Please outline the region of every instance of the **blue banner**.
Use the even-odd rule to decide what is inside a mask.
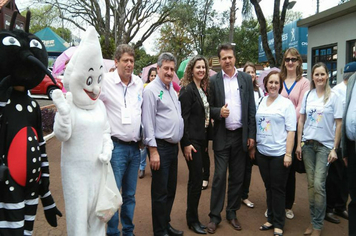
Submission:
[[[302,56],[307,55],[308,41],[308,28],[304,27],[297,27],[297,21],[288,24],[284,26],[282,37],[282,50],[285,50],[292,47],[296,48]],[[267,58],[264,50],[263,49],[262,43],[261,36],[259,36],[259,56],[258,61],[261,62],[266,62]],[[269,31],[267,34],[268,44],[270,48],[272,51],[273,55],[275,55],[273,31]]]

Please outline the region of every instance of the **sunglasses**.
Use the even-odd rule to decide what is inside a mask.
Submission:
[[[287,62],[287,63],[291,61],[294,63],[295,62],[299,59],[296,58],[285,58],[285,62]]]

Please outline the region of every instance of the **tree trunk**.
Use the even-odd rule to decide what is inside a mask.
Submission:
[[[233,43],[234,31],[234,27],[236,20],[236,0],[232,0],[232,4],[230,10],[230,21],[229,38],[229,42],[232,43]]]
[[[263,13],[261,8],[258,2],[258,0],[251,0],[249,1],[253,4],[258,21],[260,25],[260,31],[263,49],[264,49],[266,56],[271,67],[275,66],[276,64],[276,62],[271,50],[269,47],[268,43],[267,34],[267,27],[266,20]]]

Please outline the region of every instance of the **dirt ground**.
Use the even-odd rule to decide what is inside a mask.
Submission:
[[[256,236],[273,235],[273,231],[260,231],[258,227],[266,221],[264,214],[266,209],[265,194],[265,189],[257,166],[253,167],[252,181],[250,189],[250,200],[255,203],[255,208],[251,209],[243,205],[237,213],[237,216],[242,226],[242,231],[235,231],[228,223],[225,218],[225,211],[222,212],[223,220],[217,229],[215,235],[219,236],[221,235],[228,236],[237,235]],[[43,212],[42,206],[39,205],[38,212],[36,219],[34,233],[35,236],[66,236],[66,228],[64,204],[63,194],[61,185],[60,164],[60,142],[54,138],[47,142],[47,152],[50,160],[51,182],[50,189],[58,207],[64,216],[58,220],[58,228],[51,228],[46,221]],[[145,178],[138,180],[134,221],[135,227],[134,234],[137,236],[149,236],[153,235],[152,227],[151,210],[150,187],[151,182],[150,171],[147,165]],[[308,205],[306,175],[304,174],[297,174],[297,186],[295,203],[293,209],[296,217],[292,220],[286,219],[286,223],[284,231],[284,235],[302,235],[310,221]],[[180,151],[179,158],[177,192],[171,216],[171,223],[173,227],[184,231],[184,235],[188,236],[197,234],[188,229],[185,218],[186,204],[186,194],[188,171],[185,161]],[[213,154],[210,143],[211,175],[209,186],[207,190],[202,191],[199,208],[200,221],[204,224],[208,224],[209,220],[208,215],[209,211],[211,188],[211,183],[214,169]],[[348,221],[341,219],[341,224],[333,224],[325,221],[322,236],[332,236],[347,235]]]

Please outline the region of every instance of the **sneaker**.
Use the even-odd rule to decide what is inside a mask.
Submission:
[[[286,212],[286,218],[289,219],[293,219],[294,218],[294,214],[292,210],[291,209],[287,209],[285,210]]]
[[[268,217],[268,210],[267,208],[264,214],[267,219]]]

